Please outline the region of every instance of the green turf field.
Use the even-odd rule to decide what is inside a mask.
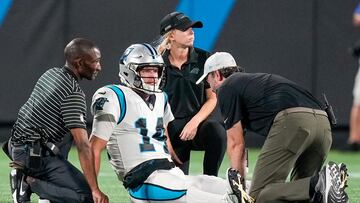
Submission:
[[[347,189],[351,203],[360,203],[360,153],[345,153],[332,150],[327,160],[332,160],[336,162],[346,162],[349,170],[349,186]],[[102,165],[99,177],[99,181],[102,192],[103,191],[109,196],[110,202],[117,203],[129,202],[126,191],[123,188],[110,166],[104,152]],[[2,151],[0,153],[0,178],[1,182],[0,187],[0,203],[11,203],[11,198],[9,188],[9,179],[8,175],[9,171],[8,163],[9,161]],[[202,158],[203,154],[200,152],[194,152],[192,155],[190,170],[190,174],[201,174],[202,170]],[[256,149],[251,149],[249,154],[250,164],[250,177],[258,152]],[[218,176],[225,177],[225,171],[229,164],[228,159],[225,157]],[[70,161],[80,168],[77,157],[77,153],[75,149],[73,149],[70,154]],[[37,198],[35,194],[32,197],[33,202],[37,202]]]

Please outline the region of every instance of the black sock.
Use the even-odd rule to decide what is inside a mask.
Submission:
[[[318,181],[319,177],[319,175],[317,174],[311,178],[310,181],[309,195],[311,199],[314,195],[315,193],[315,187]]]

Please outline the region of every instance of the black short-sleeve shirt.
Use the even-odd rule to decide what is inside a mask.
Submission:
[[[234,124],[240,121],[245,129],[249,130],[264,136],[267,136],[274,118],[279,111],[293,107],[305,107],[317,109],[321,109],[321,103],[306,90],[295,83],[283,77],[274,74],[258,73],[235,73],[225,80],[218,90],[217,93],[219,103],[225,124],[226,129],[230,129]]]
[[[169,51],[166,51],[163,55],[164,60],[166,67],[165,69],[166,83],[164,90],[169,96],[169,102],[173,113],[175,118],[182,118],[191,117],[195,115],[200,109],[206,100],[205,90],[210,87],[206,80],[197,85],[196,82],[203,74],[204,64],[206,60],[211,54],[201,49],[195,48],[191,48],[188,58],[187,62],[184,63],[180,69],[172,65],[171,64],[168,58],[169,56]]]

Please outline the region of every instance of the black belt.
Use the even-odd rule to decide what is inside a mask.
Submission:
[[[41,155],[45,156],[58,155],[59,153],[59,149],[56,144],[55,144],[51,142],[47,142],[45,143],[41,142],[41,145],[40,145],[43,150],[42,149]],[[14,142],[10,137],[9,143],[10,141],[11,146],[16,147],[27,146],[31,146],[35,143],[33,142],[38,142],[36,141],[28,141],[20,143],[18,142]]]
[[[144,183],[144,182],[154,171],[159,170],[169,170],[175,167],[174,163],[169,161],[169,160],[165,158],[163,159],[154,159],[146,161],[138,165],[128,172],[125,176],[123,182],[124,187],[127,188],[135,188],[139,186]]]

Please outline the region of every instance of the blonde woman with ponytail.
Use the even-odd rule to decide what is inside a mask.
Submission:
[[[211,89],[208,83],[204,81],[197,85],[196,82],[203,73],[204,64],[210,53],[193,46],[195,38],[193,28],[200,28],[204,25],[199,21],[193,21],[187,16],[179,12],[172,12],[164,17],[161,21],[160,26],[160,33],[162,38],[158,47],[158,51],[164,58],[166,83],[164,90],[168,96],[169,102],[175,118],[168,126],[169,146],[169,150],[174,160],[187,175],[188,175],[190,154],[191,150],[201,150],[205,151],[203,166],[203,173],[207,175],[212,175],[217,176],[226,148],[226,134],[220,112],[216,105],[217,102],[216,95]]]

